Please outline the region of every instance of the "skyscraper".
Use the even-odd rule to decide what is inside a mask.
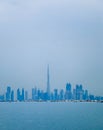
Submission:
[[[22,92],[21,94],[19,87],[17,90],[17,100],[20,101],[24,101],[24,88],[22,88]]]
[[[11,101],[11,87],[9,85],[7,88],[6,97],[6,101]]]
[[[70,83],[67,83],[66,86],[65,98],[68,100],[70,100],[72,98],[71,85]]]
[[[49,70],[49,66],[48,64],[47,71],[47,93],[49,100],[50,98],[50,79]]]

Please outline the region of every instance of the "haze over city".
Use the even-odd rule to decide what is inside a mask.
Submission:
[[[14,89],[21,88],[30,89],[36,86],[41,89],[46,89],[47,77],[47,66],[49,63],[50,73],[50,79],[51,91],[55,88],[62,89],[60,88],[65,88],[66,83],[69,82],[71,83],[73,87],[77,84],[83,84],[84,89],[88,89],[90,93],[97,95],[103,95],[103,58],[102,59],[103,51],[103,1],[99,0],[98,1],[94,0],[81,1],[71,0],[55,0],[50,1],[46,0],[42,1],[42,0],[35,1],[31,0],[27,1],[27,0],[18,1],[8,0],[0,1],[0,91],[5,90],[8,85]]]

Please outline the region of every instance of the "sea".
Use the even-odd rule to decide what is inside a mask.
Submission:
[[[0,130],[103,130],[103,103],[89,102],[15,102],[9,103],[3,102],[5,103],[0,103]]]

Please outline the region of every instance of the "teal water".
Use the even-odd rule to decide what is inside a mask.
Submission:
[[[85,103],[81,102],[76,103],[72,102],[55,103],[45,102],[36,103],[32,102],[31,103],[21,102],[18,103],[0,103],[0,130],[103,130],[103,104],[99,103]]]

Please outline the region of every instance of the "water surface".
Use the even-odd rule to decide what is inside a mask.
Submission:
[[[0,130],[103,130],[103,104],[99,103],[92,103],[76,102],[78,103],[70,102],[36,102],[38,103],[33,102],[29,103],[25,102],[19,102],[17,103],[0,103]]]

